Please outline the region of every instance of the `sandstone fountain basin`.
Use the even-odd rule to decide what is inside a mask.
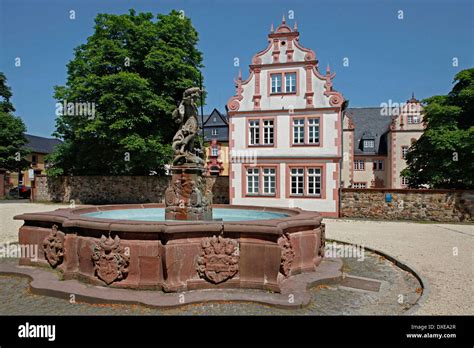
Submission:
[[[129,205],[110,205],[63,209],[41,213],[29,213],[16,216],[15,220],[25,220],[19,232],[19,244],[37,246],[39,257],[35,260],[22,255],[20,265],[53,267],[58,270],[64,279],[75,279],[92,284],[116,288],[141,289],[151,289],[174,292],[200,289],[249,288],[281,292],[283,282],[293,275],[309,272],[316,272],[324,256],[325,236],[324,226],[320,213],[293,208],[274,208],[246,206],[212,205],[214,221],[191,221],[165,220],[165,206],[161,204],[133,204]]]

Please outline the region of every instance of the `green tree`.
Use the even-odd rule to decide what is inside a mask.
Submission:
[[[455,77],[453,90],[447,95],[434,96],[424,100],[425,106],[424,122],[426,126],[424,133],[412,146],[407,155],[407,162],[408,166],[401,174],[409,179],[409,185],[414,188],[426,185],[433,188],[447,188],[470,189],[474,188],[474,68],[461,71]]]
[[[14,116],[15,109],[10,101],[12,94],[10,89],[6,82],[7,80],[4,74],[0,71],[0,168],[9,170],[10,171],[16,171],[21,170],[27,167],[28,163],[25,158],[28,152],[24,147],[27,142],[24,134],[26,131],[26,127],[19,117]]]
[[[170,163],[172,155],[171,142],[177,127],[170,115],[179,102],[185,89],[199,84],[199,70],[202,66],[202,54],[197,50],[198,35],[189,18],[174,10],[167,15],[158,14],[156,22],[152,13],[136,13],[131,9],[129,14],[118,15],[98,14],[95,20],[95,31],[85,43],[76,48],[74,57],[67,65],[68,78],[66,86],[55,86],[55,97],[59,104],[72,105],[73,113],[66,113],[67,107],[57,118],[55,135],[65,140],[48,158],[52,166],[48,171],[48,175],[146,175],[151,171],[162,172],[165,164]],[[87,106],[88,113],[81,115],[77,111],[77,104]]]

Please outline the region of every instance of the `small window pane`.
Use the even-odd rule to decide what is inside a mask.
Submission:
[[[280,74],[272,74],[271,77],[271,93],[281,93],[282,91],[282,87],[281,89],[282,83],[282,75]]]
[[[304,119],[293,119],[293,143],[296,144],[303,144],[304,142]]]
[[[286,74],[285,75],[285,92],[288,93],[292,93],[296,92],[296,73],[288,73]]]

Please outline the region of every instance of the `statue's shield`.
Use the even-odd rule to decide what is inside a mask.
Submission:
[[[118,278],[119,274],[118,271],[118,267],[115,259],[111,258],[107,259],[106,257],[101,257],[99,261],[97,263],[97,273],[98,277],[104,281],[107,285],[111,284],[114,280]]]

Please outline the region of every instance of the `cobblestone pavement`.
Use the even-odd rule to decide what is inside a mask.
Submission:
[[[346,315],[381,314],[395,315],[404,313],[419,297],[419,283],[413,275],[400,269],[387,260],[375,254],[366,252],[364,261],[358,261],[354,258],[344,258],[344,271],[354,276],[367,277],[376,280],[381,281],[382,285],[379,292],[362,290],[334,285],[321,285],[313,288],[311,292],[313,299],[309,305],[300,309],[281,309],[253,303],[241,303],[219,302],[200,304],[194,304],[172,309],[158,309],[135,305],[72,303],[63,299],[32,294],[28,287],[28,279],[15,276],[0,276],[0,314],[9,315],[86,315],[90,314],[105,315],[241,315]],[[17,261],[4,259],[0,262],[14,262]],[[399,303],[400,294],[405,301]]]
[[[382,251],[415,268],[429,283],[429,291],[427,299],[415,313],[421,315],[474,315],[474,307],[473,287],[474,281],[474,224],[447,224],[377,221],[368,221],[325,219],[326,227],[326,237],[355,244],[359,244]]]

